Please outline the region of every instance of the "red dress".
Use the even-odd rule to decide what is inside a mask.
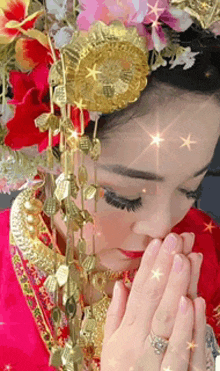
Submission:
[[[48,366],[50,350],[53,342],[51,334],[53,324],[50,319],[51,310],[53,306],[51,299],[43,285],[45,278],[44,274],[26,260],[22,259],[22,255],[16,246],[9,245],[9,226],[10,208],[0,213],[0,371],[47,371],[56,369]],[[201,210],[191,208],[183,220],[173,228],[172,232],[179,234],[186,232],[193,232],[196,236],[193,252],[202,252],[204,257],[202,265],[200,279],[198,285],[198,295],[203,297],[206,301],[207,324],[211,331],[207,335],[207,345],[215,358],[219,354],[220,338],[220,228],[214,220]],[[65,319],[63,319],[62,329],[59,335],[59,344],[63,346],[67,335]],[[126,272],[124,276],[125,281],[129,279],[132,283],[134,275]],[[49,237],[45,236],[45,244],[49,243]]]

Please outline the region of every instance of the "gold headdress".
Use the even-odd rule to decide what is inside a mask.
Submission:
[[[2,52],[0,57],[3,89],[2,103],[4,113],[7,88],[7,76],[14,85],[15,77],[27,76],[24,71],[45,73],[46,67],[39,67],[38,59],[40,54],[49,69],[49,106],[34,118],[35,128],[41,136],[37,143],[32,140],[22,145],[13,133],[13,118],[8,126],[10,133],[6,135],[6,123],[2,122],[2,132],[1,159],[0,177],[6,182],[1,191],[8,189],[19,180],[27,181],[12,205],[10,224],[11,231],[10,238],[11,243],[17,245],[24,257],[46,274],[45,287],[54,297],[54,307],[52,311],[52,317],[54,325],[54,341],[51,350],[50,364],[60,370],[83,371],[87,366],[89,370],[98,370],[106,313],[111,300],[105,292],[105,286],[109,279],[121,278],[123,272],[96,272],[95,227],[93,231],[93,254],[86,255],[86,241],[83,235],[83,228],[88,223],[95,224],[95,217],[100,191],[97,178],[96,164],[101,153],[101,144],[96,135],[99,117],[103,113],[108,113],[125,108],[128,104],[136,101],[147,84],[151,72],[167,63],[164,58],[170,57],[178,63],[178,58],[185,55],[185,64],[190,61],[188,69],[195,61],[191,59],[198,53],[185,54],[190,51],[173,42],[168,32],[165,37],[161,24],[164,10],[170,14],[170,30],[185,31],[195,21],[200,22],[203,28],[207,28],[220,19],[220,7],[218,1],[161,1],[162,8],[152,2],[140,1],[139,12],[133,5],[123,1],[116,5],[125,11],[118,19],[112,15],[106,24],[102,19],[97,19],[86,29],[79,29],[80,23],[79,18],[87,11],[85,1],[83,9],[74,2],[74,9],[68,10],[69,2],[65,1],[63,7],[56,5],[56,19],[52,10],[55,3],[47,0],[47,14],[42,14],[42,6],[36,1],[26,2],[23,21],[9,20],[1,31],[0,38]],[[56,230],[54,226],[54,216],[61,209],[64,213],[64,220],[67,225],[67,243],[65,256],[61,254],[56,244]],[[86,284],[97,289],[103,296],[100,301],[84,308],[82,296]],[[46,168],[51,177],[51,194],[42,201],[37,198],[38,190],[46,184],[39,171],[40,167]],[[46,139],[47,158],[27,155],[21,148],[44,142],[44,149]],[[70,333],[63,347],[58,343],[58,332],[63,313],[66,317]],[[49,247],[39,236],[47,232],[42,217],[42,213],[50,218],[52,235]],[[88,174],[84,162],[85,156],[89,156],[94,162],[94,184],[88,184]],[[58,137],[62,170],[61,175],[54,170],[57,165],[52,148]],[[86,109],[95,123],[92,141],[84,132],[89,120],[85,115]],[[87,211],[85,201],[94,198],[94,217]],[[19,95],[11,102],[16,105],[16,115],[19,115]],[[75,201],[79,192],[81,196],[81,210]],[[75,242],[74,233],[80,231],[80,238]],[[76,155],[80,153],[80,163],[77,169]],[[41,89],[41,97],[44,93],[42,86],[37,85],[36,89]],[[33,52],[33,48],[39,48],[39,56]],[[149,59],[149,50],[153,50],[153,58]],[[41,179],[36,180],[37,169]],[[8,63],[7,56],[9,52],[11,57]],[[32,163],[32,168],[27,163],[28,159]],[[88,7],[92,5],[92,1],[88,0]],[[77,251],[77,257],[74,253],[74,246]],[[29,50],[29,54],[25,54],[25,49]],[[148,24],[148,31],[143,27]],[[6,7],[12,3],[8,0]],[[54,174],[59,175],[55,181]],[[31,130],[26,134],[31,136]]]

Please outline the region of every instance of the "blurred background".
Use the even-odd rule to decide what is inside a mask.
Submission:
[[[202,194],[200,199],[196,203],[195,201],[194,207],[204,211],[211,217],[220,225],[220,138],[216,147],[212,162],[208,170],[202,184]],[[6,208],[10,208],[13,201],[16,197],[19,192],[14,192],[10,195],[6,194],[0,194],[0,211]]]

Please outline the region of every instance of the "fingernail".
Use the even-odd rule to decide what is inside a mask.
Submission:
[[[165,251],[170,254],[172,254],[173,251],[176,247],[178,239],[177,238],[174,234],[169,234],[166,238],[164,242],[164,251]]]
[[[183,265],[183,260],[181,256],[182,255],[177,254],[174,256],[173,267],[173,271],[177,272],[175,273],[180,273],[182,269]]]
[[[120,285],[119,281],[116,281],[115,286],[114,284],[113,294],[113,298],[114,300],[118,300],[120,295]]]
[[[195,234],[193,232],[190,233],[192,237],[191,247],[192,245],[192,248],[195,242]]]
[[[200,300],[200,304],[201,304],[204,311],[206,311],[206,302],[204,298],[200,297],[199,300]]]
[[[202,253],[198,253],[198,255],[201,261],[203,260],[203,254]]]
[[[180,303],[179,302],[179,307],[181,311],[182,314],[186,314],[188,308],[188,304],[187,299],[183,296],[181,296]]]

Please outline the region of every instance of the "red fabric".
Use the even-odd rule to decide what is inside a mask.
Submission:
[[[55,369],[48,366],[49,358],[49,353],[39,334],[37,325],[24,297],[12,265],[9,242],[9,225],[10,208],[0,213],[0,316],[0,371],[22,371],[26,370],[37,371],[49,371]],[[193,252],[202,252],[204,256],[198,288],[200,295],[205,298],[207,306],[207,323],[213,327],[219,346],[220,344],[220,227],[206,214],[203,211],[191,208],[185,218],[171,230],[179,235],[183,232],[194,232],[196,236],[195,244],[193,248]],[[219,307],[219,312],[217,315],[217,307]],[[207,225],[213,228],[207,229]]]

